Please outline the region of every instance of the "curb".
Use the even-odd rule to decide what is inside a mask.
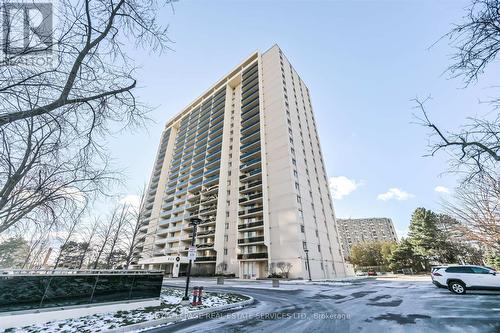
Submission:
[[[218,311],[226,311],[234,308],[243,307],[254,303],[254,298],[247,295],[239,294],[250,298],[248,300],[242,301],[236,303],[228,304],[217,307],[207,308],[195,311],[192,311],[185,314],[172,316],[170,317],[129,325],[103,331],[107,333],[114,333],[131,332],[142,329],[152,328],[169,323],[175,323],[181,321],[196,319],[203,315]]]

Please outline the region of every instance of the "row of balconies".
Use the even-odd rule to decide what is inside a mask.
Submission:
[[[252,81],[258,78],[258,66],[257,66],[250,68],[248,71],[243,73],[242,78],[242,89],[243,89],[247,88],[245,87],[252,83]]]
[[[240,144],[244,144],[253,141],[259,138],[260,138],[260,128],[259,123],[257,123],[245,129],[241,132]]]

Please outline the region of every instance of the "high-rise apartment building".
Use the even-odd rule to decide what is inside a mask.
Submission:
[[[352,245],[367,242],[381,241],[396,242],[398,241],[397,235],[392,220],[389,218],[360,218],[358,219],[337,219],[337,228],[338,230],[343,254],[346,259],[349,255]]]
[[[141,229],[140,257],[139,266],[160,269],[175,276],[185,270],[193,229],[189,222],[190,217],[198,217],[203,220],[196,235],[197,258],[194,262],[193,271],[200,274],[211,274],[215,272],[232,273],[242,278],[262,278],[273,272],[276,263],[291,263],[290,277],[307,278],[309,268],[312,278],[329,278],[346,276],[346,269],[338,241],[333,207],[308,89],[277,45],[263,53],[255,52],[167,123],[162,136],[143,209],[145,225]],[[309,267],[306,260],[305,249],[309,256]]]

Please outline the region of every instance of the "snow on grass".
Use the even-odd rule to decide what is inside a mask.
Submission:
[[[209,293],[204,293],[203,300],[203,305],[197,306],[186,305],[180,304],[184,291],[179,289],[163,288],[161,295],[161,305],[154,307],[148,307],[132,310],[111,312],[64,320],[50,322],[18,328],[12,328],[5,330],[5,332],[20,333],[34,333],[42,332],[47,333],[58,332],[80,332],[85,333],[98,332],[138,323],[167,318],[179,315],[187,315],[193,311],[225,305],[247,300],[247,296],[236,294]]]

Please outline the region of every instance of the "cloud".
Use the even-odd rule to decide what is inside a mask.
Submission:
[[[122,204],[126,204],[131,206],[137,209],[140,208],[140,200],[141,200],[139,196],[131,194],[132,195],[127,195],[121,199],[120,199],[119,203]]]
[[[435,192],[449,194],[450,192],[450,191],[447,187],[443,186],[436,186],[434,190]]]
[[[329,180],[329,184],[330,190],[334,199],[342,199],[343,197],[348,195],[355,191],[362,183],[358,181],[350,179],[344,176],[340,176],[336,177],[331,177]]]
[[[377,197],[378,200],[387,201],[393,199],[401,201],[414,197],[414,195],[410,193],[404,191],[398,188],[390,188],[387,192],[379,194]]]

